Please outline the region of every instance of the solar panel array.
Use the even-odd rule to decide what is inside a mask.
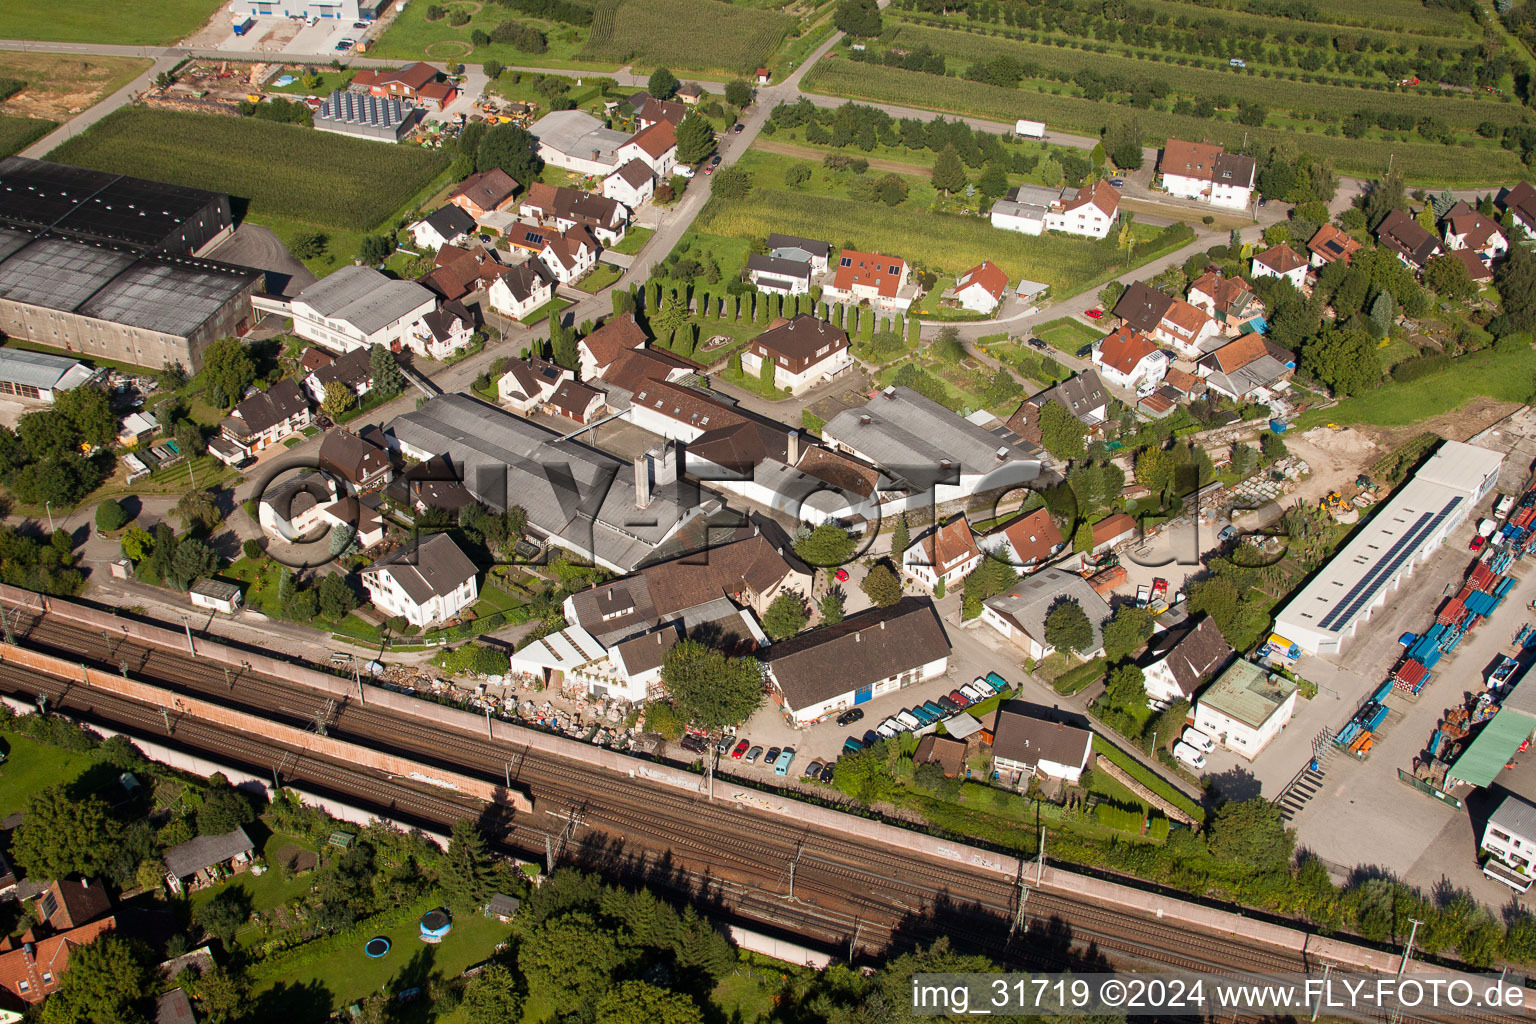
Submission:
[[[316,116],[320,119],[351,124],[366,125],[377,128],[394,128],[404,120],[406,115],[405,108],[399,99],[390,97],[377,97],[369,94],[338,90],[322,103]]]
[[[1380,560],[1349,589],[1341,600],[1319,623],[1323,629],[1335,629],[1350,621],[1362,608],[1371,601],[1402,564],[1415,553],[1425,537],[1442,523],[1465,500],[1460,496],[1455,496],[1437,513],[1424,512],[1383,555]]]

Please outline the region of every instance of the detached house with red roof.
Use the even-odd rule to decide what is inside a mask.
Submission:
[[[909,267],[900,257],[843,249],[835,268],[832,282],[824,287],[824,295],[828,300],[855,304],[866,302],[873,308],[889,311],[907,311],[916,296],[916,287],[909,284]]]
[[[1264,307],[1248,282],[1240,277],[1226,277],[1217,271],[1209,271],[1190,285],[1187,294],[1189,303],[1213,318],[1228,336],[1234,336],[1249,328],[1250,324],[1262,318]]]
[[[958,278],[951,294],[962,308],[989,315],[1000,305],[1007,291],[1008,281],[1007,275],[991,261],[985,261],[980,265],[973,268]]]
[[[1288,351],[1270,343],[1259,334],[1247,334],[1200,359],[1196,366],[1197,373],[1211,389],[1236,400],[1268,401],[1273,391],[1283,389],[1296,368],[1294,358]]]
[[[1114,306],[1113,313],[1121,322],[1146,335],[1155,342],[1170,345],[1178,355],[1188,359],[1195,359],[1215,345],[1222,336],[1222,329],[1215,319],[1189,302],[1157,291],[1144,282],[1132,282]]]
[[[946,588],[956,585],[979,565],[982,556],[964,516],[958,516],[918,540],[902,553],[902,573],[931,591],[942,582]]]
[[[115,927],[115,918],[109,917],[38,940],[30,929],[18,939],[7,936],[0,940],[0,998],[0,1011],[36,1005],[58,990],[73,950],[88,944]]]
[[[652,124],[636,134],[616,150],[616,166],[621,166],[633,159],[640,159],[659,178],[668,179],[677,163],[676,130],[671,122],[663,120]]]
[[[1254,256],[1251,265],[1251,274],[1256,277],[1272,277],[1289,281],[1298,291],[1304,287],[1309,268],[1308,262],[1293,249],[1286,244],[1278,244]]]
[[[575,282],[592,270],[596,263],[599,247],[591,232],[582,224],[556,235],[552,233],[545,236],[543,246],[539,252],[539,259],[558,283],[567,284]]]
[[[452,102],[451,96],[456,96],[456,90],[440,81],[442,73],[430,65],[423,62],[417,62],[403,68],[390,70],[359,70],[354,76],[349,88],[356,90],[366,89],[372,95],[382,97],[393,97],[410,100],[421,100],[440,107]],[[422,92],[435,83],[443,84],[447,89],[430,90],[427,96]]]
[[[806,313],[790,319],[778,318],[765,332],[754,338],[741,358],[743,373],[755,377],[760,375],[765,361],[774,363],[774,386],[788,389],[796,395],[849,369],[853,364],[847,332]]]
[[[1065,539],[1047,509],[1040,508],[1021,516],[1005,526],[987,533],[980,544],[990,557],[1001,558],[1017,569],[1026,570],[1044,565],[1064,547]]]
[[[1447,251],[1470,249],[1479,256],[1490,261],[1500,258],[1508,249],[1508,241],[1496,223],[1483,215],[1465,202],[1458,202],[1447,213],[1442,222],[1444,245]]]
[[[514,195],[519,186],[515,180],[499,168],[493,168],[487,171],[474,173],[462,181],[460,185],[448,198],[449,203],[465,211],[477,221],[491,213],[508,210],[515,205]]]
[[[600,244],[615,245],[625,237],[628,221],[628,210],[619,201],[567,187],[533,183],[517,206],[519,215],[527,221],[543,226],[552,226],[556,231],[567,232],[578,226],[586,227]]]
[[[1110,334],[1093,344],[1092,361],[1102,378],[1112,384],[1132,390],[1144,381],[1155,386],[1165,376],[1169,361],[1168,356],[1144,335],[1127,325],[1122,325]]]
[[[1394,252],[1403,264],[1420,271],[1429,261],[1443,250],[1436,236],[1416,222],[1414,218],[1402,209],[1394,209],[1388,213],[1375,230],[1379,243]]]
[[[1232,209],[1245,209],[1251,204],[1256,176],[1256,161],[1252,157],[1226,153],[1223,146],[1169,139],[1165,145],[1159,167],[1164,189],[1172,196],[1203,201],[1215,206]]]
[[[648,339],[632,312],[626,312],[610,318],[599,327],[578,341],[578,366],[580,378],[586,380],[602,377],[624,351],[644,349]]]
[[[1330,263],[1340,260],[1348,264],[1356,252],[1363,248],[1362,244],[1335,225],[1323,224],[1309,241],[1307,246],[1310,253],[1310,263],[1315,268],[1320,268]]]
[[[1101,239],[1107,237],[1116,219],[1120,197],[1119,191],[1103,179],[1076,190],[1064,190],[1060,200],[1047,209],[1044,220],[1045,230]]]
[[[1522,227],[1528,235],[1536,235],[1536,189],[1527,182],[1522,181],[1512,188],[1508,189],[1500,199],[1500,203]]]

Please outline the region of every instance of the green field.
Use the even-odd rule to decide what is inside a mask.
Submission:
[[[1326,134],[1321,124],[1307,124],[1314,131],[1246,127],[1233,121],[1213,120],[1155,110],[1135,110],[1077,96],[1010,88],[859,62],[829,55],[817,64],[802,83],[807,91],[879,102],[898,103],[944,112],[989,118],[1008,125],[1020,115],[1042,120],[1058,130],[1098,135],[1113,116],[1133,113],[1140,123],[1146,144],[1159,145],[1170,136],[1221,143],[1236,151],[1247,138],[1250,150],[1281,144],[1293,145],[1332,162],[1342,174],[1380,175],[1390,162],[1411,179],[1436,184],[1486,185],[1520,180],[1525,173],[1517,155],[1489,144],[1468,148],[1418,141],[1353,140]],[[1074,87],[1052,83],[1051,88],[1061,92],[1076,92]]]
[[[0,157],[12,155],[20,151],[47,134],[57,126],[54,122],[36,118],[0,116]]]
[[[14,733],[0,733],[0,750],[8,755],[0,769],[0,818],[23,810],[34,795],[51,786],[69,782],[97,760],[91,752],[75,752],[45,745]]]
[[[1388,383],[1374,390],[1344,400],[1331,407],[1304,412],[1293,425],[1301,430],[1322,424],[1396,426],[1414,424],[1451,411],[1473,398],[1486,397],[1501,401],[1528,403],[1536,383],[1536,351],[1529,343],[1505,342],[1503,351],[1488,349],[1456,358],[1445,370],[1407,383]]]
[[[734,5],[717,0],[598,0],[584,55],[590,59],[632,63],[647,67],[662,66],[724,72],[728,74],[746,74],[768,63],[794,23],[791,17],[777,12]]]
[[[322,70],[316,67],[315,71],[318,81],[311,87],[306,87],[300,75],[294,75],[295,80],[287,86],[278,86],[270,84],[262,88],[264,92],[277,93],[292,95],[312,95],[324,97],[337,90],[345,89],[355,75],[355,71],[344,71]],[[273,82],[283,76],[279,75],[273,78]]]
[[[429,4],[412,2],[398,15],[370,51],[368,56],[480,63],[493,59],[510,66],[554,67],[589,66],[596,70],[615,70],[619,65],[588,61],[581,52],[586,43],[587,29],[581,27],[521,16],[511,9],[492,3],[442,3],[446,13],[459,8],[470,14],[469,22],[461,26],[450,25],[447,17],[431,22],[425,17]],[[493,42],[476,48],[470,39],[476,30],[490,34],[502,21],[513,21],[533,26],[543,33],[547,41],[547,51],[537,54],[517,49],[509,44]]]
[[[0,7],[0,38],[141,45],[165,45],[177,42],[202,27],[221,6],[220,0],[127,0],[120,4],[103,3],[98,0],[6,0]]]
[[[1085,345],[1092,345],[1104,336],[1103,332],[1095,329],[1072,317],[1064,317],[1043,325],[1035,330],[1034,334],[1058,351],[1074,356]]]
[[[249,201],[249,214],[255,221],[267,217],[294,219],[318,227],[368,231],[399,211],[448,166],[448,155],[411,146],[394,146],[329,134],[289,124],[142,108],[123,108],[51,152],[48,159],[223,192]]]

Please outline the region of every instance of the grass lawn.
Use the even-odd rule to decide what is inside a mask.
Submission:
[[[498,4],[474,2],[440,4],[448,14],[460,7],[471,16],[466,23],[457,27],[450,25],[447,17],[434,21],[427,21],[428,4],[408,3],[370,50],[368,57],[438,60],[480,64],[493,58],[508,66],[556,67],[586,66],[596,70],[616,70],[619,65],[590,60],[582,55],[587,39],[587,29],[542,19],[516,16],[511,10]],[[502,22],[510,20],[534,26],[542,32],[547,42],[547,51],[538,54],[519,50],[509,44],[493,43],[478,47],[471,42],[472,32],[479,30],[489,34]]]
[[[57,126],[54,122],[38,118],[5,116],[0,116],[0,157],[12,155],[31,145]]]
[[[312,86],[305,86],[301,76],[296,76],[293,82],[285,86],[267,85],[263,91],[267,92],[300,95],[311,95],[327,97],[333,92],[347,87],[357,72],[349,70],[341,71],[317,69],[318,83]]]
[[[0,8],[0,38],[108,43],[130,45],[165,45],[177,42],[202,27],[221,6],[220,0],[157,0],[132,5],[131,10],[93,0],[7,0]]]
[[[613,265],[599,262],[593,270],[576,285],[580,290],[595,294],[615,282],[623,273],[622,269]]]
[[[782,401],[792,396],[787,389],[777,388],[765,382],[757,375],[734,372],[728,368],[720,373],[720,378],[770,401]]]
[[[1050,322],[1036,329],[1034,334],[1057,350],[1074,357],[1084,345],[1091,345],[1103,337],[1104,333],[1072,317],[1065,317]]]
[[[518,322],[526,326],[533,326],[562,311],[573,304],[568,300],[556,297],[549,302],[534,310]]]
[[[260,911],[271,910],[308,891],[316,877],[313,870],[284,879],[281,872],[275,869],[278,852],[286,846],[314,853],[313,845],[303,838],[281,833],[269,833],[261,847],[269,869],[259,876],[247,871],[233,877],[218,885],[199,890],[191,896],[191,903],[194,907],[211,899],[222,890],[233,888],[242,889],[249,896],[251,908]],[[261,935],[261,927],[249,924],[240,929],[237,938],[242,944],[248,944]]]
[[[1501,401],[1526,402],[1531,396],[1533,378],[1536,374],[1536,350],[1530,345],[1505,341],[1503,350],[1488,349],[1455,358],[1446,369],[1408,383],[1389,383],[1361,395],[1347,398],[1332,407],[1307,411],[1297,418],[1295,427],[1303,430],[1322,424],[1396,426],[1414,424],[1451,411],[1474,397],[1486,397]]]
[[[1186,795],[1134,758],[1095,732],[1093,739],[1093,747],[1096,754],[1103,754],[1133,778],[1152,791],[1185,811],[1198,820],[1203,820],[1203,811]]]
[[[73,780],[96,761],[95,753],[69,751],[45,745],[15,733],[3,732],[0,736],[0,748],[9,756],[0,767],[0,817],[24,810],[31,797],[48,787]]]
[[[599,8],[583,53],[589,59],[633,63],[646,69],[660,66],[722,72],[728,75],[743,75],[769,63],[795,21],[785,13],[707,0],[622,0],[616,6]]]
[[[632,227],[627,230],[624,238],[617,245],[609,247],[611,251],[619,254],[632,255],[637,254],[655,233],[654,229],[643,227]]]
[[[377,933],[391,940],[391,951],[379,959],[368,958],[362,951],[363,941],[332,942],[326,954],[279,978],[261,983],[252,993],[253,998],[280,981],[291,989],[322,985],[333,996],[333,1006],[339,1008],[364,997],[394,988],[425,987],[431,977],[451,978],[492,955],[496,946],[510,935],[511,927],[477,913],[455,916],[452,931],[437,945],[422,943],[419,938],[419,920],[414,917]]]

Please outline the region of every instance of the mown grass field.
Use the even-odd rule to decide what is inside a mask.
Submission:
[[[249,214],[259,221],[264,215],[320,226],[367,232],[398,211],[448,166],[447,155],[411,146],[390,146],[273,122],[140,108],[123,108],[49,153],[51,160],[229,193],[249,201]]]
[[[109,43],[131,45],[167,45],[178,41],[202,27],[221,6],[221,0],[132,0],[121,4],[103,3],[99,0],[5,0],[0,6],[0,38],[57,41]]]
[[[1514,344],[1502,351],[1488,349],[1456,358],[1445,370],[1408,383],[1388,383],[1372,391],[1345,399],[1336,405],[1303,413],[1294,424],[1300,430],[1323,424],[1401,426],[1422,422],[1450,411],[1479,396],[1510,402],[1529,402],[1536,387],[1536,349],[1529,344]]]
[[[92,55],[85,56],[31,51],[11,51],[0,62],[0,77],[21,81],[21,87],[0,104],[0,115],[37,118],[61,122],[87,109],[103,98],[124,87],[149,68],[153,62],[146,58]]]
[[[723,72],[731,75],[745,74],[768,63],[794,23],[792,18],[778,12],[728,4],[715,0],[597,0],[594,19],[583,55],[588,58],[650,67],[661,66]]]
[[[590,64],[595,70],[615,70],[619,65],[588,61],[582,54],[587,38],[587,28],[523,16],[512,10],[494,3],[441,3],[446,13],[460,8],[470,15],[468,23],[460,26],[450,25],[447,16],[432,22],[426,19],[427,3],[407,3],[369,53],[369,57],[388,57],[481,63],[493,59],[510,66],[561,67]],[[546,52],[537,54],[520,50],[509,44],[493,43],[477,47],[471,41],[472,32],[479,30],[489,34],[503,21],[514,21],[534,26],[544,33],[548,47]]]
[[[56,127],[55,122],[35,118],[0,116],[0,157],[12,155],[20,151],[44,136]]]
[[[8,755],[4,763],[0,765],[0,817],[23,811],[32,797],[50,786],[68,783],[96,761],[95,753],[70,751],[45,745],[18,734],[6,732],[0,735],[0,751]]]
[[[1157,145],[1169,137],[1200,139],[1238,149],[1246,136],[1251,147],[1289,143],[1331,162],[1340,173],[1376,176],[1386,171],[1389,161],[1411,180],[1440,186],[1508,184],[1526,175],[1517,155],[1492,145],[1462,147],[1415,141],[1355,140],[1314,132],[1245,127],[1234,122],[1125,107],[1074,96],[1003,87],[852,61],[828,54],[802,81],[803,89],[817,93],[920,107],[940,112],[988,118],[1009,125],[1018,117],[1043,120],[1057,130],[1098,135],[1113,117],[1135,114],[1147,144]],[[1052,87],[1068,92],[1074,87],[1057,84]]]

